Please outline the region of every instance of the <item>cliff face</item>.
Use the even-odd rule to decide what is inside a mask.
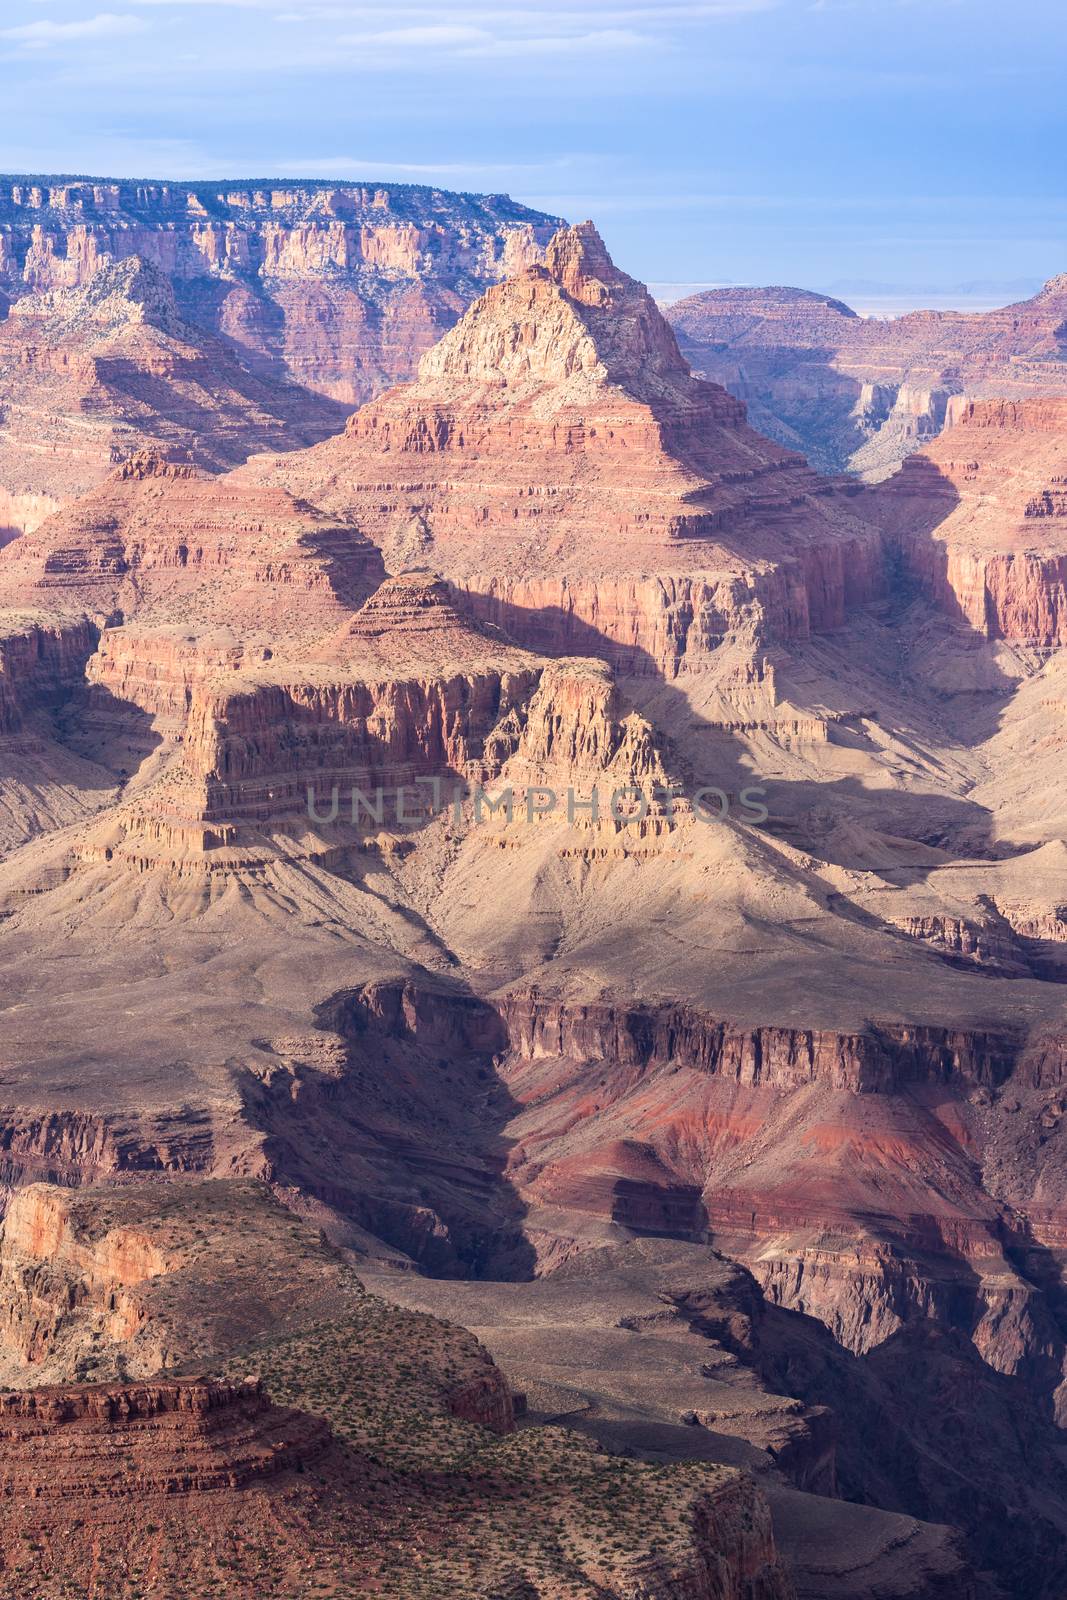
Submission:
[[[945,431],[868,498],[870,512],[892,536],[905,582],[952,618],[985,637],[1049,649],[1067,642],[1067,400],[1033,399],[1022,401],[988,400],[954,402]]]
[[[556,1427],[517,1431],[514,1398],[500,1369],[472,1336],[452,1323],[397,1308],[365,1292],[341,1259],[255,1184],[179,1184],[107,1189],[81,1195],[37,1185],[24,1190],[6,1221],[0,1256],[3,1357],[28,1387],[1,1394],[0,1547],[17,1583],[51,1600],[76,1581],[92,1597],[243,1595],[266,1567],[280,1596],[305,1592],[309,1562],[326,1587],[375,1588],[404,1600],[433,1589],[473,1592],[521,1583],[523,1592],[548,1600],[564,1585],[621,1599],[639,1590],[682,1600],[793,1600],[762,1493],[744,1474],[701,1462],[651,1473]],[[59,1363],[59,1333],[82,1358],[106,1382],[41,1384],[49,1363]],[[172,1339],[164,1364],[192,1367],[132,1379],[124,1369]],[[31,1276],[39,1294],[33,1308],[49,1352],[12,1336],[32,1326],[20,1288]],[[136,1299],[140,1314],[137,1334],[117,1314]]]
[[[540,264],[490,290],[422,362],[417,384],[388,393],[353,416],[343,437],[284,461],[251,463],[244,471],[252,480],[283,483],[315,503],[353,515],[392,563],[420,555],[465,591],[477,609],[535,648],[606,655],[629,670],[674,673],[703,664],[728,632],[794,640],[839,625],[851,607],[880,594],[884,582],[877,536],[797,459],[747,428],[744,410],[719,387],[692,379],[669,328],[642,286],[614,267],[591,223],[558,233]]]
[[[105,260],[84,283],[30,292],[14,302],[0,328],[0,396],[6,423],[0,449],[0,542],[38,525],[51,510],[101,481],[123,457],[145,448],[172,453],[215,470],[241,462],[255,449],[282,449],[324,437],[340,425],[343,411],[283,378],[255,374],[226,343],[182,319],[170,280],[155,266],[135,255],[116,262]]]
[[[8,612],[0,619],[0,735],[13,735],[23,728],[26,717],[44,707],[55,707],[63,703],[74,687],[83,677],[86,664],[96,645],[96,630],[88,619],[73,617],[65,622],[46,617],[39,619],[32,613]]]
[[[186,1380],[123,1387],[38,1389],[0,1394],[0,1436],[4,1443],[4,1493],[29,1494],[61,1502],[104,1495],[120,1501],[128,1495],[130,1466],[122,1451],[144,1456],[135,1469],[143,1493],[172,1494],[239,1488],[258,1479],[301,1469],[323,1451],[330,1434],[323,1420],[271,1407],[255,1380],[240,1386],[221,1382]]]
[[[1067,393],[1064,335],[1067,277],[1054,278],[1032,299],[988,313],[918,312],[892,319],[858,317],[844,303],[806,291],[786,288],[710,290],[676,303],[667,313],[695,370],[722,384],[748,403],[754,422],[772,437],[803,451],[823,471],[853,470],[874,481],[886,477],[911,453],[938,435],[951,405],[960,398],[1020,398]]]
[[[106,479],[1,551],[0,1175],[12,1204],[0,1263],[0,1354],[40,1383],[78,1375],[146,1381],[157,1367],[219,1350],[242,1361],[254,1333],[273,1323],[279,1348],[260,1350],[299,1409],[315,1409],[317,1371],[338,1357],[338,1389],[329,1391],[355,1452],[379,1453],[434,1482],[404,1512],[401,1565],[411,1565],[412,1527],[455,1589],[486,1547],[495,1500],[457,1554],[452,1501],[432,1508],[441,1450],[470,1424],[505,1429],[506,1532],[531,1543],[492,1576],[537,1595],[541,1559],[546,1597],[571,1580],[601,1593],[777,1593],[780,1577],[750,1506],[751,1560],[729,1506],[713,1552],[691,1534],[726,1482],[701,1480],[656,1550],[649,1538],[664,1503],[634,1492],[621,1549],[595,1509],[619,1459],[591,1451],[575,1554],[542,1540],[556,1464],[534,1472],[505,1386],[481,1361],[364,1407],[376,1376],[361,1300],[358,1309],[306,1238],[253,1249],[240,1196],[168,1220],[149,1200],[252,1175],[348,1248],[451,1276],[469,1286],[488,1276],[522,1281],[621,1240],[658,1234],[715,1242],[749,1267],[767,1303],[853,1363],[891,1362],[930,1323],[953,1344],[936,1382],[981,1393],[983,1429],[999,1395],[1062,1415],[1067,1351],[1056,1252],[1066,1235],[1062,739],[1054,716],[1067,699],[1043,600],[991,575],[1008,555],[1055,558],[1057,420],[960,417],[964,507],[974,461],[973,543],[1014,645],[969,626],[978,579],[940,591],[920,563],[957,501],[954,476],[931,499],[822,480],[751,430],[742,405],[694,378],[642,287],[618,270],[591,228],[563,229],[543,257],[489,288],[423,362],[418,382],[372,401],[343,435],[218,476],[156,447],[115,462]],[[155,350],[183,305],[150,269],[124,283],[42,289],[36,312],[45,330],[150,328]],[[434,779],[510,791],[512,806],[482,817],[469,799],[430,814]],[[824,1436],[783,1424],[781,1452],[828,1484]],[[1055,1600],[1062,1570],[1035,1557],[1015,1591]],[[997,836],[1006,785],[1039,858]],[[969,1484],[942,1504],[979,1538],[1001,1483],[973,1517]],[[920,1416],[901,1482],[938,1438],[937,1406]],[[631,818],[611,814],[616,787],[658,792]],[[935,1538],[914,1530],[934,1572],[959,1577]],[[996,517],[1013,507],[1038,536],[1006,534]],[[111,1179],[125,1192],[104,1214],[93,1191]],[[859,1494],[898,1506],[883,1477]],[[1025,792],[1041,752],[1039,805]]]
[[[331,518],[276,491],[256,492],[225,479],[220,482],[192,465],[146,450],[127,458],[97,488],[16,542],[4,559],[4,589],[13,600],[63,613],[87,612],[120,627],[128,620],[160,627],[185,627],[187,639],[227,628],[231,644],[248,637],[314,639],[340,626],[352,603],[364,599],[383,574],[376,550],[342,519]]]
[[[462,196],[415,186],[375,187],[353,184],[137,184],[110,181],[18,178],[0,183],[0,292],[14,302],[28,292],[83,288],[103,264],[137,256],[171,280],[187,321],[233,344],[247,363],[288,376],[302,386],[351,406],[412,373],[418,359],[486,285],[534,260],[558,221],[499,196]]]

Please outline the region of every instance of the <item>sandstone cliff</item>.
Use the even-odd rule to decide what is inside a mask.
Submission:
[[[32,1387],[0,1394],[0,1436],[4,1445],[0,1543],[14,1580],[51,1600],[76,1584],[90,1597],[244,1595],[255,1576],[286,1600],[307,1593],[308,1570],[329,1594],[379,1593],[401,1600],[438,1592],[478,1597],[516,1585],[530,1595],[629,1596],[638,1585],[674,1600],[792,1600],[762,1493],[739,1472],[701,1463],[660,1473],[609,1456],[558,1428],[516,1432],[514,1401],[503,1376],[476,1340],[455,1325],[387,1305],[364,1292],[341,1261],[254,1185],[148,1184],[78,1196],[41,1186],[26,1189],[6,1225],[2,1248],[5,1358],[20,1358]],[[33,1276],[37,1315],[104,1368],[171,1338],[170,1368],[200,1343],[195,1377],[169,1371],[141,1380],[41,1387],[42,1351],[18,1341],[29,1327],[18,1285]],[[230,1313],[205,1317],[213,1298]],[[139,1306],[139,1334],[124,1312]],[[288,1296],[271,1301],[270,1279]]]
[[[956,621],[986,637],[1046,648],[1067,644],[1067,540],[1061,530],[1067,526],[1067,399],[961,401],[953,405],[945,431],[868,498],[872,512],[895,539],[903,581]]]
[[[629,670],[673,674],[705,663],[728,633],[791,640],[840,624],[851,608],[880,594],[884,584],[877,535],[797,459],[748,429],[743,409],[719,387],[692,379],[670,330],[643,287],[614,266],[591,223],[557,233],[540,264],[490,290],[423,360],[417,384],[391,391],[353,416],[343,437],[288,459],[249,464],[247,479],[284,484],[316,504],[352,515],[383,550],[387,563],[426,559],[468,595],[477,608],[530,646],[554,653],[602,653]]]
[[[238,464],[255,450],[288,448],[325,437],[341,424],[343,410],[283,378],[255,374],[227,344],[182,319],[170,280],[154,265],[128,253],[119,263],[106,260],[86,280],[72,279],[76,286],[42,289],[15,301],[0,328],[0,399],[5,427],[0,446],[0,542],[38,524],[48,512],[102,480],[120,459],[142,448],[171,451],[213,469]]]
[[[990,312],[973,314],[921,311],[892,319],[860,318],[844,303],[809,291],[785,288],[710,290],[670,306],[668,315],[695,370],[724,385],[749,405],[754,422],[772,437],[803,451],[823,471],[853,470],[872,480],[885,478],[905,457],[937,436],[954,400],[1067,394],[1064,336],[1067,276],[1051,279],[1033,299]]]
[[[347,183],[159,184],[33,177],[0,181],[0,293],[15,303],[28,292],[81,288],[104,264],[139,257],[171,280],[187,321],[228,342],[246,362],[351,406],[412,373],[419,356],[452,324],[484,286],[534,260],[558,220],[516,204],[505,196],[474,196],[409,185],[371,186]]]

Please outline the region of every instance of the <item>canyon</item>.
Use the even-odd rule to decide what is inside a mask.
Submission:
[[[744,400],[755,424],[771,437],[806,454],[822,470],[833,473],[848,469],[875,480],[886,478],[912,452],[935,438],[961,405],[973,400],[1015,400],[1067,394],[1067,367],[1064,362],[1067,277],[1060,273],[1030,299],[989,312],[918,311],[892,318],[859,316],[844,302],[809,290],[786,288],[727,288],[704,291],[671,305],[669,318],[694,369]]]
[[[558,221],[502,197],[472,197],[417,186],[138,184],[98,179],[0,179],[0,541],[35,525],[50,511],[100,481],[113,466],[140,447],[177,446],[214,469],[238,464],[256,450],[296,448],[335,433],[352,407],[412,372],[419,359],[488,284],[538,256]]]
[[[846,610],[876,596],[880,579],[878,545],[868,526],[852,514],[848,495],[817,479],[800,458],[776,447],[747,427],[744,410],[718,387],[692,378],[670,330],[642,285],[616,269],[591,223],[557,233],[541,263],[490,291],[420,364],[418,382],[389,391],[354,414],[343,434],[308,452],[251,461],[238,479],[276,485],[352,520],[379,545],[388,564],[430,563],[468,596],[475,613],[554,653],[600,653],[607,637],[612,665],[669,677],[707,657],[712,665],[724,638],[799,639],[843,621]]]
[[[55,1479],[123,1528],[114,1550],[158,1553],[100,1570],[97,1593],[242,1592],[254,1551],[235,1531],[243,1516],[268,1548],[278,1595],[311,1593],[293,1553],[304,1538],[338,1593],[651,1596],[668,1600],[1056,1600],[1067,1577],[1061,1442],[1067,1392],[1065,1064],[1067,853],[1062,824],[1065,402],[1030,392],[955,403],[947,427],[883,483],[828,476],[754,429],[741,399],[693,373],[666,319],[587,222],[551,233],[500,204],[511,247],[469,246],[489,284],[407,375],[320,439],[261,440],[224,461],[154,433],[0,550],[0,1179],[6,1200],[0,1271],[0,1431],[10,1430],[13,1481]],[[48,1596],[87,1578],[40,1491],[42,1532],[19,1552]],[[116,1493],[106,1463],[141,1452],[144,1512]],[[198,1516],[218,1531],[178,1578],[174,1555]],[[342,200],[303,239],[350,239]],[[166,285],[189,270],[192,230],[177,232]],[[267,1473],[263,1434],[298,1441]],[[734,802],[755,790],[767,814],[757,822]],[[370,1524],[351,1509],[372,1482]]]
[[[296,383],[353,407],[393,381],[410,376],[417,356],[430,347],[487,285],[532,261],[561,221],[503,196],[462,195],[419,185],[372,186],[349,183],[154,183],[31,176],[0,179],[0,294],[14,304],[27,292],[85,288],[102,265],[140,258],[172,283],[185,320],[235,346],[253,366],[279,367]]]
[[[368,1295],[345,1261],[255,1182],[94,1189],[84,1197],[42,1184],[25,1187],[4,1223],[5,1267],[34,1289],[17,1304],[1,1338],[7,1356],[21,1344],[34,1383],[0,1395],[4,1459],[0,1546],[11,1579],[44,1598],[69,1594],[72,1579],[91,1600],[148,1593],[193,1597],[210,1590],[346,1597],[373,1592],[409,1597],[514,1588],[530,1593],[629,1597],[636,1586],[679,1600],[793,1600],[793,1589],[775,1550],[766,1500],[748,1474],[699,1460],[666,1473],[597,1449],[583,1434],[552,1424],[518,1428],[523,1406],[481,1344],[454,1325]],[[168,1325],[180,1342],[199,1332],[198,1372],[172,1356],[151,1380],[131,1375],[154,1358],[143,1337]],[[78,1344],[97,1377],[74,1387],[41,1382],[65,1339]],[[66,1272],[71,1303],[48,1330],[37,1319],[53,1273]],[[220,1316],[221,1296],[235,1296],[236,1317]],[[273,1305],[265,1278],[285,1289]],[[301,1283],[286,1269],[295,1256]]]

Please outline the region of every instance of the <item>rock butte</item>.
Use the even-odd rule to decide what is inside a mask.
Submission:
[[[906,455],[937,435],[961,399],[1017,399],[1067,393],[1063,319],[1067,313],[1067,275],[1058,275],[1031,299],[990,312],[919,311],[891,319],[860,317],[842,302],[810,291],[787,288],[730,288],[705,291],[673,304],[667,313],[695,370],[724,385],[747,402],[754,422],[772,437],[802,451],[826,471],[850,468],[875,480],[891,474]]]
[[[666,323],[643,287],[614,266],[591,223],[558,232],[540,264],[490,290],[421,362],[417,383],[393,390],[355,413],[343,435],[291,458],[254,461],[239,475],[246,480],[278,483],[332,511],[347,513],[382,549],[388,565],[427,561],[468,594],[477,612],[501,624],[531,647],[557,653],[606,653],[625,669],[670,675],[707,662],[725,637],[741,633],[785,641],[840,624],[850,608],[877,596],[883,584],[878,536],[851,510],[850,499],[746,426],[744,410],[718,387],[692,378]]]
[[[141,446],[183,447],[191,458],[215,469],[241,463],[251,452],[304,446],[341,428],[347,409],[414,371],[417,361],[487,285],[537,257],[558,221],[499,196],[462,196],[418,186],[369,187],[351,184],[132,184],[106,180],[0,179],[0,385],[6,414],[0,452],[0,545],[106,475],[109,467]]]
[[[582,1275],[584,1257],[666,1233],[694,1251],[681,1266],[645,1265],[619,1333],[645,1329],[649,1296],[669,1292],[677,1317],[721,1274],[709,1242],[745,1265],[709,1322],[760,1388],[729,1448],[793,1452],[792,1490],[833,1499],[818,1406],[830,1405],[853,1440],[896,1407],[913,1353],[924,1387],[869,1474],[853,1461],[847,1491],[905,1524],[792,1508],[825,1530],[802,1584],[837,1538],[863,1541],[871,1559],[834,1569],[832,1594],[860,1598],[917,1592],[890,1546],[909,1545],[928,1592],[970,1597],[975,1587],[944,1522],[1016,1600],[1057,1600],[1067,1566],[1052,1417],[1062,1417],[1066,1345],[1057,1264],[1067,1228],[1067,1166],[1062,1159],[1067,853],[1061,833],[1065,743],[1048,711],[1067,704],[1058,636],[1057,472],[1063,421],[1051,402],[960,409],[957,427],[884,487],[829,482],[749,428],[741,403],[690,373],[658,310],[586,226],[560,231],[538,262],[486,292],[422,362],[418,380],[369,402],[335,439],[217,476],[145,451],[1,553],[4,858],[0,870],[6,1005],[0,1014],[3,1182],[178,1187],[241,1175],[270,1185],[343,1247],[395,1270],[519,1280],[542,1342],[521,1360],[543,1383],[553,1324],[529,1279]],[[94,1333],[142,1364],[173,1349],[164,1290],[196,1262],[180,1252],[159,1262],[159,1296],[137,1277],[158,1224],[128,1219],[105,1250],[39,1199],[14,1205],[0,1273],[10,1360],[49,1370]],[[514,815],[336,816],[330,794],[440,778],[513,790]],[[643,818],[525,812],[531,792],[634,782],[660,790]],[[1026,1513],[1005,1518],[1012,1477],[977,1469],[1009,1414],[1037,1466],[1015,1457]],[[733,797],[753,781],[766,792],[768,822],[702,817],[688,796],[710,784]],[[753,1572],[744,1600],[782,1593],[759,1510]],[[740,1322],[758,1305],[778,1330],[767,1346]],[[1001,571],[1026,551],[1026,583]]]

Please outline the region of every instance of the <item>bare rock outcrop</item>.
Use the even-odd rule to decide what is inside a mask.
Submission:
[[[1067,278],[1060,274],[1029,300],[988,312],[919,311],[895,318],[859,317],[848,306],[825,295],[791,288],[729,288],[701,292],[669,307],[668,316],[694,369],[728,388],[748,404],[754,423],[771,437],[802,451],[823,471],[850,469],[872,480],[884,479],[910,454],[933,441],[961,398],[1018,400],[1067,394],[1067,350],[1064,343]]]
[[[272,1407],[255,1379],[240,1385],[212,1380],[178,1379],[133,1385],[23,1390],[0,1394],[0,1439],[3,1443],[0,1500],[28,1496],[43,1503],[102,1497],[123,1500],[131,1493],[131,1472],[140,1494],[179,1494],[237,1488],[272,1475],[302,1470],[329,1442],[329,1429],[320,1418]]]
[[[102,266],[138,257],[172,284],[185,320],[237,349],[245,363],[351,406],[412,373],[418,359],[487,284],[535,260],[559,221],[499,196],[460,195],[413,185],[372,186],[350,183],[235,185],[15,178],[0,183],[0,293],[17,305],[26,292],[81,289]]]
[[[893,539],[904,581],[957,622],[985,637],[1050,649],[1067,642],[1067,399],[969,400],[954,404],[944,432],[869,496],[869,508]]]
[[[16,299],[0,328],[0,399],[4,413],[4,434],[0,449],[0,541],[37,526],[49,512],[103,480],[118,460],[140,449],[178,451],[211,470],[238,464],[255,450],[288,448],[321,439],[340,425],[344,410],[284,378],[253,372],[227,343],[184,320],[169,276],[153,263],[125,250],[117,262],[105,256],[92,272],[41,280],[45,285]]]
[[[884,584],[878,535],[798,459],[748,429],[743,408],[720,388],[692,378],[668,326],[643,287],[614,266],[591,223],[557,233],[540,264],[490,290],[422,361],[417,384],[392,390],[354,415],[343,437],[291,458],[251,463],[243,474],[254,481],[282,483],[317,505],[351,514],[392,563],[419,555],[466,593],[476,609],[530,646],[551,653],[603,654],[629,670],[673,674],[704,663],[726,635],[743,632],[784,640],[840,624],[850,608],[880,594]]]

